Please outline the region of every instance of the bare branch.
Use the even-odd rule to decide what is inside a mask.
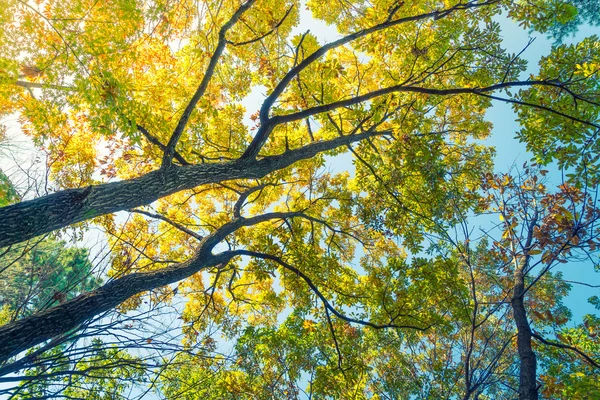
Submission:
[[[148,216],[149,217],[162,220],[166,222],[174,227],[199,240],[203,240],[203,236],[199,235],[199,234],[172,220],[163,215],[142,210],[132,209],[130,212]]]

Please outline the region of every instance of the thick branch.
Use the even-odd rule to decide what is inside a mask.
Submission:
[[[355,32],[321,47],[303,60],[297,65],[288,71],[288,72],[264,101],[259,112],[261,127],[257,132],[253,140],[241,158],[252,158],[257,156],[260,150],[266,141],[272,129],[269,118],[269,113],[271,108],[290,82],[302,71],[329,51],[368,35],[385,29],[405,23],[418,21],[426,19],[437,19],[442,18],[458,10],[465,10],[485,6],[498,2],[495,0],[490,1],[459,3],[448,9],[438,10],[418,15],[401,18],[393,20],[387,19],[382,23],[366,29]]]
[[[212,248],[226,237],[242,227],[254,225],[274,219],[290,218],[301,214],[297,212],[273,212],[249,218],[238,218],[225,224],[214,232],[203,239],[193,257],[187,261],[180,263],[155,271],[130,274],[110,282],[96,290],[79,296],[72,300],[45,311],[0,327],[0,363],[10,357],[31,347],[76,328],[90,319],[117,306],[132,296],[149,290],[176,282],[188,277],[202,269],[229,262],[232,258],[240,254],[236,252],[225,252],[218,255],[211,255]]]
[[[0,208],[0,248],[27,240],[42,234],[99,216],[130,209],[149,204],[158,199],[177,192],[202,185],[237,179],[259,179],[270,173],[287,167],[300,160],[311,158],[321,152],[330,150],[374,136],[389,134],[392,132],[386,131],[343,136],[327,141],[312,143],[298,149],[288,151],[280,155],[267,157],[259,160],[241,160],[219,163],[194,165],[178,167],[174,166],[167,171],[154,171],[137,178],[92,186],[84,189],[69,189],[35,199]]]
[[[175,148],[188,122],[190,117],[198,102],[205,92],[212,77],[217,64],[225,48],[227,41],[225,36],[227,32],[251,6],[255,0],[249,0],[244,3],[222,27],[219,32],[219,37],[217,46],[209,62],[207,69],[199,86],[188,104],[179,120],[177,125],[172,134],[167,145],[163,158],[162,164],[162,168],[168,169],[172,164],[172,159],[174,155]]]
[[[131,274],[108,283],[97,290],[81,295],[63,304],[34,315],[0,327],[0,363],[15,355],[47,340],[76,328],[95,316],[117,306],[135,294],[173,283],[185,278],[202,269],[228,261],[233,256],[226,254],[214,256],[200,250],[194,257],[187,261],[156,271]],[[199,248],[204,249],[204,245]]]

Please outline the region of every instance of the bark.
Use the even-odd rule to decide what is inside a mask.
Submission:
[[[0,208],[0,247],[9,246],[64,227],[100,216],[145,205],[176,192],[202,185],[238,179],[258,179],[274,171],[285,168],[302,159],[308,159],[321,152],[378,135],[388,134],[390,132],[368,132],[359,134],[346,136],[327,141],[312,143],[301,148],[288,151],[280,155],[267,157],[260,159],[246,159],[229,162],[184,166],[154,171],[137,178],[92,186],[82,189],[69,189],[35,199]]]
[[[538,400],[538,388],[536,380],[537,374],[537,365],[536,356],[532,349],[531,340],[532,342],[532,332],[527,317],[526,310],[524,304],[524,285],[523,266],[515,270],[513,296],[511,303],[514,317],[517,328],[517,344],[520,361],[520,373],[519,400]]]
[[[201,251],[188,261],[155,271],[140,273],[134,273],[115,280],[94,291],[79,296],[58,306],[7,325],[0,327],[0,363],[19,353],[54,337],[77,328],[82,324],[96,316],[117,306],[135,294],[173,283],[185,278],[205,268],[229,261],[232,255],[226,253],[216,256]]]
[[[92,318],[117,306],[134,295],[179,281],[188,277],[202,269],[227,262],[236,256],[247,254],[242,251],[230,251],[215,255],[211,253],[213,248],[230,234],[244,226],[252,226],[269,220],[291,218],[304,215],[298,212],[272,212],[248,218],[239,217],[223,225],[211,234],[202,239],[193,257],[187,261],[154,271],[139,273],[133,273],[110,282],[95,291],[83,294],[74,299],[45,311],[0,327],[0,364],[15,355],[36,345],[77,328]]]

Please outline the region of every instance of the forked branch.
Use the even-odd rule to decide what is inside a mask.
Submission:
[[[466,10],[486,6],[498,2],[498,0],[491,0],[481,2],[473,1],[465,3],[459,3],[454,6],[447,9],[438,10],[427,13],[395,19],[388,18],[383,22],[366,29],[355,32],[321,47],[304,59],[298,64],[292,68],[287,73],[264,101],[259,112],[261,126],[254,138],[244,153],[241,158],[253,158],[257,156],[267,139],[274,126],[270,121],[269,114],[271,108],[291,81],[301,72],[329,51],[366,36],[373,33],[406,23],[429,19],[439,19],[459,10]]]
[[[172,159],[174,155],[176,146],[198,102],[205,92],[211,80],[218,62],[224,50],[227,43],[226,34],[228,30],[232,28],[242,15],[251,7],[255,0],[249,0],[243,4],[221,28],[219,32],[217,45],[208,65],[207,69],[199,86],[186,107],[173,132],[165,149],[161,168],[168,169],[172,166]]]

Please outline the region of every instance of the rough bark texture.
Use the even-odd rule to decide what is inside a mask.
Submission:
[[[182,280],[205,268],[229,262],[235,255],[245,255],[242,251],[229,251],[215,255],[211,254],[212,249],[227,236],[243,226],[250,226],[273,219],[291,218],[302,214],[297,212],[273,212],[246,218],[240,217],[226,223],[209,235],[202,239],[194,255],[187,261],[154,271],[139,273],[133,273],[108,283],[96,290],[79,296],[72,300],[45,311],[0,327],[0,363],[19,353],[45,341],[74,329],[94,317],[117,306],[134,295]]]
[[[94,291],[83,294],[61,305],[15,322],[0,327],[0,363],[21,352],[45,341],[76,328],[100,313],[107,311],[117,306],[135,294],[176,282],[205,268],[227,261],[232,256],[225,253],[218,256],[207,255],[204,251],[200,251],[191,260],[159,270],[143,273],[134,273],[115,280]]]
[[[520,361],[520,373],[519,400],[538,400],[538,389],[536,380],[537,372],[536,370],[537,366],[536,356],[532,349],[531,343],[532,337],[532,332],[527,317],[526,310],[524,304],[524,283],[523,268],[521,267],[514,272],[514,282],[513,297],[511,302],[513,313],[517,328],[517,344]]]
[[[45,233],[96,217],[149,204],[158,199],[180,191],[202,185],[237,179],[247,179],[260,178],[272,172],[289,166],[299,160],[311,158],[320,152],[330,150],[343,145],[384,133],[369,132],[355,135],[341,137],[323,142],[313,143],[277,156],[266,157],[259,160],[247,159],[230,162],[184,166],[154,171],[137,178],[87,187],[83,189],[70,189],[35,199],[0,208],[0,248],[24,241]]]

